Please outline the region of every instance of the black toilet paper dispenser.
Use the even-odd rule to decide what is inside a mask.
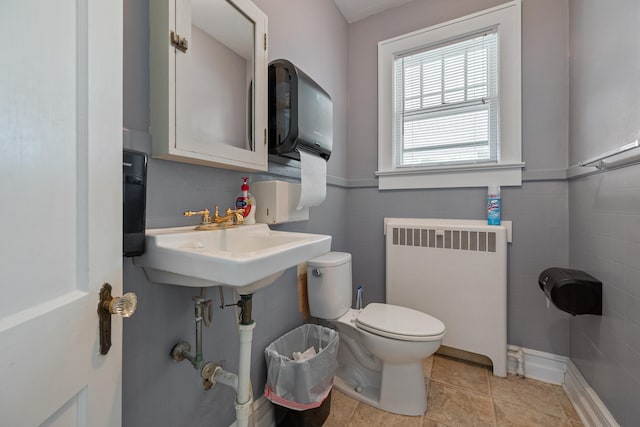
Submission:
[[[589,314],[602,315],[602,282],[587,273],[582,271],[556,267],[552,267],[545,270],[539,275],[538,284],[550,301],[559,309],[574,315]]]

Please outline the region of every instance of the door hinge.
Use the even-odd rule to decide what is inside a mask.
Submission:
[[[264,128],[264,143],[266,146],[268,141],[267,138],[267,130],[268,129]]]
[[[184,53],[186,53],[188,49],[188,40],[184,37],[183,37],[176,33],[172,30],[170,33],[170,39],[171,45],[175,47],[179,50]]]
[[[267,48],[267,35],[268,34],[264,33],[264,49],[266,52]]]

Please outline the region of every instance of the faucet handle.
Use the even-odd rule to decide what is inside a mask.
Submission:
[[[207,208],[203,210],[199,211],[185,211],[183,214],[184,216],[189,217],[197,215],[202,215],[201,220],[201,224],[209,224],[211,223],[211,219],[210,212]],[[217,210],[217,205],[216,207],[216,212]]]
[[[240,208],[234,209],[228,208],[225,212],[225,217],[231,218],[232,222],[236,225],[241,224],[244,222],[244,208]]]
[[[234,215],[234,219],[233,220],[234,224],[243,224],[244,222],[244,208],[239,208],[233,211],[232,211]]]
[[[240,208],[234,209],[229,208],[225,210],[227,215],[236,214],[243,214],[244,212],[244,208]]]

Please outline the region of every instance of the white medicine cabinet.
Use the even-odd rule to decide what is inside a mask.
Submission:
[[[267,165],[267,16],[249,0],[150,0],[150,131],[153,142],[153,157],[194,164],[246,171],[266,171]]]

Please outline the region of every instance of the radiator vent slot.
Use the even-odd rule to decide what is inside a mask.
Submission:
[[[449,249],[456,250],[491,252],[496,252],[496,233],[483,231],[429,229],[421,228],[403,228],[393,227],[393,245]]]

